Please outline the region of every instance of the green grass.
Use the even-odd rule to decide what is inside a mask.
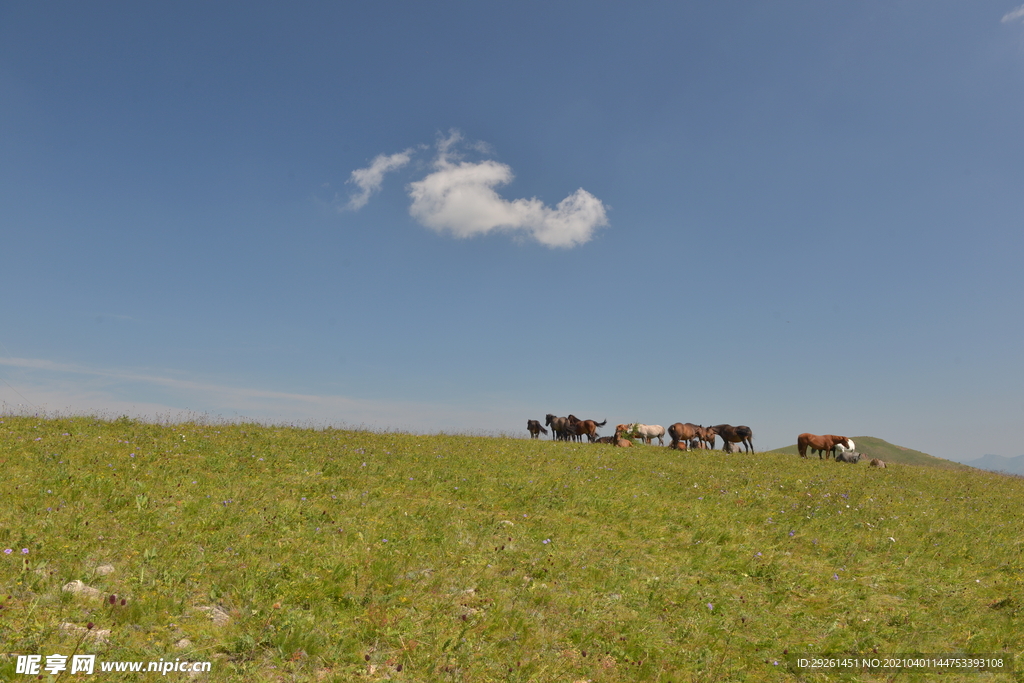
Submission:
[[[230,424],[153,425],[134,421],[3,416],[0,425],[0,551],[0,602],[0,640],[10,654],[71,654],[81,638],[61,631],[64,622],[112,631],[106,644],[84,640],[79,648],[104,660],[210,659],[215,681],[737,681],[892,680],[892,676],[800,674],[785,656],[797,653],[1022,653],[1024,480],[990,473],[895,465],[885,471],[765,452],[751,456],[450,435],[429,436]],[[61,592],[61,585],[76,579],[116,597],[116,604]],[[1011,680],[1007,674],[945,674],[943,681]],[[0,660],[0,680],[18,680],[14,657]],[[220,606],[231,618],[220,626],[199,608]],[[932,680],[923,674],[899,674],[900,681]],[[107,672],[102,680],[141,680]],[[114,574],[96,575],[102,564],[114,565]]]

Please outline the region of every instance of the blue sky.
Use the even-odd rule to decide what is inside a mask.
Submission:
[[[792,444],[800,432],[867,434],[954,460],[1022,452],[1017,436],[1024,406],[1024,274],[1024,7],[1012,2],[783,2],[769,3],[265,3],[4,4],[0,9],[0,398],[5,410],[172,416],[183,414],[422,431],[525,432],[525,421],[550,412],[618,422],[747,424],[759,450]]]

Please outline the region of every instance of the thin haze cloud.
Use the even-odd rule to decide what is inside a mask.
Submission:
[[[75,414],[106,414],[112,411],[146,419],[158,419],[168,415],[174,420],[182,420],[208,409],[222,415],[234,412],[245,419],[264,419],[277,422],[292,420],[312,420],[329,424],[361,425],[376,428],[399,428],[427,433],[441,429],[464,429],[468,424],[497,424],[509,408],[500,406],[481,410],[452,405],[353,398],[347,396],[302,394],[233,386],[120,369],[96,368],[41,359],[0,357],[0,366],[28,371],[16,390],[4,381],[7,389],[0,385],[0,413],[26,411],[59,414],[63,411]],[[168,389],[182,403],[193,406],[188,409],[150,401],[129,400],[128,396],[138,396],[138,385]],[[82,381],[75,376],[97,377],[98,382]]]
[[[1019,19],[1024,18],[1024,5],[1022,5],[1003,16],[1001,20],[1002,23],[1007,23]]]
[[[405,166],[410,161],[412,149],[391,155],[377,155],[369,167],[353,171],[350,178],[347,182],[356,185],[360,191],[352,196],[347,206],[353,210],[357,210],[366,205],[371,195],[380,190],[385,174]]]
[[[455,150],[462,140],[461,134],[453,131],[448,137],[441,138],[437,144],[437,154],[431,165],[432,171],[420,180],[410,183],[408,189],[411,200],[410,215],[423,225],[439,233],[447,233],[458,238],[466,238],[498,231],[505,231],[528,236],[549,247],[575,247],[588,242],[596,230],[608,224],[605,205],[582,187],[551,208],[537,198],[506,200],[497,193],[495,188],[510,183],[515,176],[508,165],[489,159],[477,162],[462,161]],[[377,166],[377,160],[391,157],[378,157],[370,168],[353,172],[353,177],[366,175]],[[481,142],[469,146],[480,152],[488,152],[489,148]],[[354,207],[358,195],[349,205]]]

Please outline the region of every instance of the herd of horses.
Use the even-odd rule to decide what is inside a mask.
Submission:
[[[549,413],[543,426],[538,420],[528,420],[527,427],[532,439],[549,433],[545,426],[550,427],[553,439],[572,441],[581,441],[585,435],[590,443],[600,443],[623,447],[632,446],[632,439],[639,439],[650,446],[656,437],[660,445],[664,445],[664,438],[667,432],[671,440],[669,447],[678,450],[687,450],[694,448],[714,449],[717,438],[721,438],[725,452],[732,452],[734,444],[740,444],[746,452],[753,452],[752,431],[749,427],[724,424],[707,427],[690,423],[675,423],[666,430],[663,426],[632,423],[617,425],[614,436],[597,437],[597,428],[606,425],[607,421],[582,420],[571,414],[564,418]]]
[[[656,437],[662,446],[666,432],[671,440],[669,447],[676,450],[688,450],[692,448],[715,449],[716,438],[722,438],[724,452],[733,452],[733,444],[740,444],[746,453],[754,453],[751,427],[725,424],[706,427],[689,423],[675,423],[666,430],[663,426],[631,423],[617,425],[614,436],[598,437],[597,428],[605,426],[607,421],[582,420],[571,414],[566,417],[547,414],[544,426],[537,420],[528,420],[527,428],[534,440],[550,433],[546,427],[551,427],[552,439],[582,442],[584,436],[592,443],[599,443],[622,447],[631,447],[635,438],[650,446]],[[823,435],[804,433],[799,435],[797,444],[799,455],[806,459],[808,449],[818,454],[819,459],[832,457],[838,462],[856,463],[865,457],[855,451],[854,441],[848,437],[831,434]],[[870,464],[876,467],[886,467],[882,460],[873,459]]]

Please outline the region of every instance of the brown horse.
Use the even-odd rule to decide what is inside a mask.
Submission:
[[[668,429],[668,433],[671,439],[670,447],[679,450],[688,450],[690,441],[695,438],[699,438],[702,428],[691,423],[677,423],[671,425]],[[683,448],[679,448],[681,443],[684,444]]]
[[[597,422],[589,419],[586,420],[578,420],[573,427],[578,438],[586,435],[591,444],[597,439],[597,427],[603,427],[608,421]]]
[[[798,450],[801,457],[806,458],[808,446],[819,454],[819,459],[827,458],[829,454],[834,454],[834,449],[837,444],[842,444],[849,449],[850,443],[848,437],[829,434],[827,435],[817,435],[809,433],[803,433],[798,436]]]
[[[714,450],[717,433],[715,431],[713,427],[707,427],[699,426],[697,438],[699,439],[701,447],[708,450]]]
[[[636,423],[630,423],[628,424],[620,424],[616,426],[615,437],[617,440],[622,439],[630,439],[639,438],[639,437],[636,431]]]
[[[574,415],[571,414],[566,417],[567,422],[566,427],[567,433],[566,440],[579,441],[582,440],[577,432],[577,425],[582,421]]]
[[[549,434],[546,428],[539,423],[539,420],[528,420],[527,428],[531,435],[531,439],[538,439],[540,433]]]
[[[723,449],[727,452],[732,452],[731,443],[742,443],[745,452],[753,453],[754,449],[752,443],[752,430],[746,426],[733,426],[726,424],[723,424],[712,427],[715,433],[723,439]]]

